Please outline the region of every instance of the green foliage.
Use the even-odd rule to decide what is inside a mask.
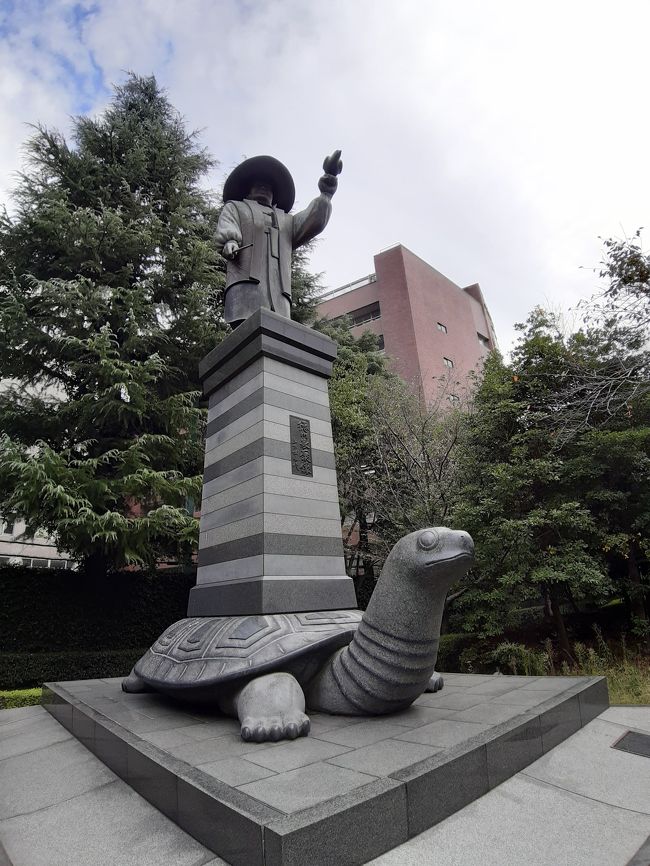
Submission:
[[[204,412],[199,408],[198,361],[226,333],[218,312],[224,275],[210,241],[219,212],[200,184],[212,162],[153,79],[131,76],[99,119],[75,118],[73,146],[58,133],[38,126],[27,148],[28,163],[15,194],[16,212],[0,218],[0,377],[13,382],[0,396],[0,511],[26,518],[30,534],[41,528],[54,537],[59,547],[101,572],[130,562],[151,564],[161,557],[188,558],[199,531],[188,501],[199,502]]]
[[[138,648],[117,650],[26,653],[8,653],[0,652],[0,689],[12,689],[35,688],[46,682],[69,681],[96,678],[122,677],[127,675],[135,663],[146,652],[147,646]]]
[[[375,335],[367,331],[356,339],[349,331],[349,322],[333,322],[323,319],[315,322],[314,327],[337,342],[338,352],[329,386],[329,392],[341,513],[345,522],[344,541],[348,571],[355,578],[359,603],[364,607],[374,588],[375,557],[372,552],[368,528],[369,498],[369,474],[376,463],[376,457],[371,406],[377,389],[388,388],[397,380],[388,372],[384,355],[379,352]]]
[[[9,709],[37,705],[40,703],[41,695],[41,688],[31,688],[18,690],[0,691],[0,709]]]
[[[149,646],[171,623],[186,616],[188,592],[195,582],[195,572],[184,573],[166,569],[156,573],[136,572],[119,572],[112,575],[110,582],[98,584],[91,582],[84,573],[3,566],[0,573],[0,652],[46,652],[70,650],[113,650],[124,647]]]
[[[492,653],[492,658],[498,665],[507,667],[512,675],[543,676],[552,673],[552,661],[547,651],[535,650],[518,643],[506,641],[499,644]]]
[[[461,659],[464,652],[476,646],[478,642],[476,635],[464,633],[448,633],[440,636],[436,669],[442,672],[459,672],[463,671]]]

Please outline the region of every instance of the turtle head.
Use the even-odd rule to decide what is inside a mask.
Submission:
[[[385,568],[390,564],[391,569],[399,572],[401,578],[450,583],[464,575],[473,563],[474,546],[472,538],[467,532],[443,527],[431,527],[410,533],[398,541],[389,555]]]

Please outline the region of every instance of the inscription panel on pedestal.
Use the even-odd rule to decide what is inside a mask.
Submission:
[[[295,416],[290,415],[290,441],[292,474],[303,476],[313,476],[313,462],[311,440],[310,424],[309,420]]]

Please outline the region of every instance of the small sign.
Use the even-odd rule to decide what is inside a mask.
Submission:
[[[294,474],[304,476],[313,476],[313,465],[311,441],[310,426],[310,422],[306,419],[295,416],[290,416],[290,441],[292,472]]]

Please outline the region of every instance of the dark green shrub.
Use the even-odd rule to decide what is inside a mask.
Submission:
[[[98,650],[150,645],[170,624],[186,615],[189,591],[195,582],[195,574],[169,570],[151,572],[124,572],[112,574],[103,582],[79,572],[8,567],[0,568],[0,652],[49,652],[81,649]]]
[[[39,686],[46,681],[64,681],[94,678],[107,678],[127,675],[133,665],[146,651],[146,646],[138,649],[94,651],[81,651],[46,653],[0,653],[0,689],[21,689]]]
[[[464,651],[473,647],[479,640],[475,634],[461,633],[441,634],[436,665],[436,670],[444,672],[461,672],[463,669],[461,665],[461,656]]]

